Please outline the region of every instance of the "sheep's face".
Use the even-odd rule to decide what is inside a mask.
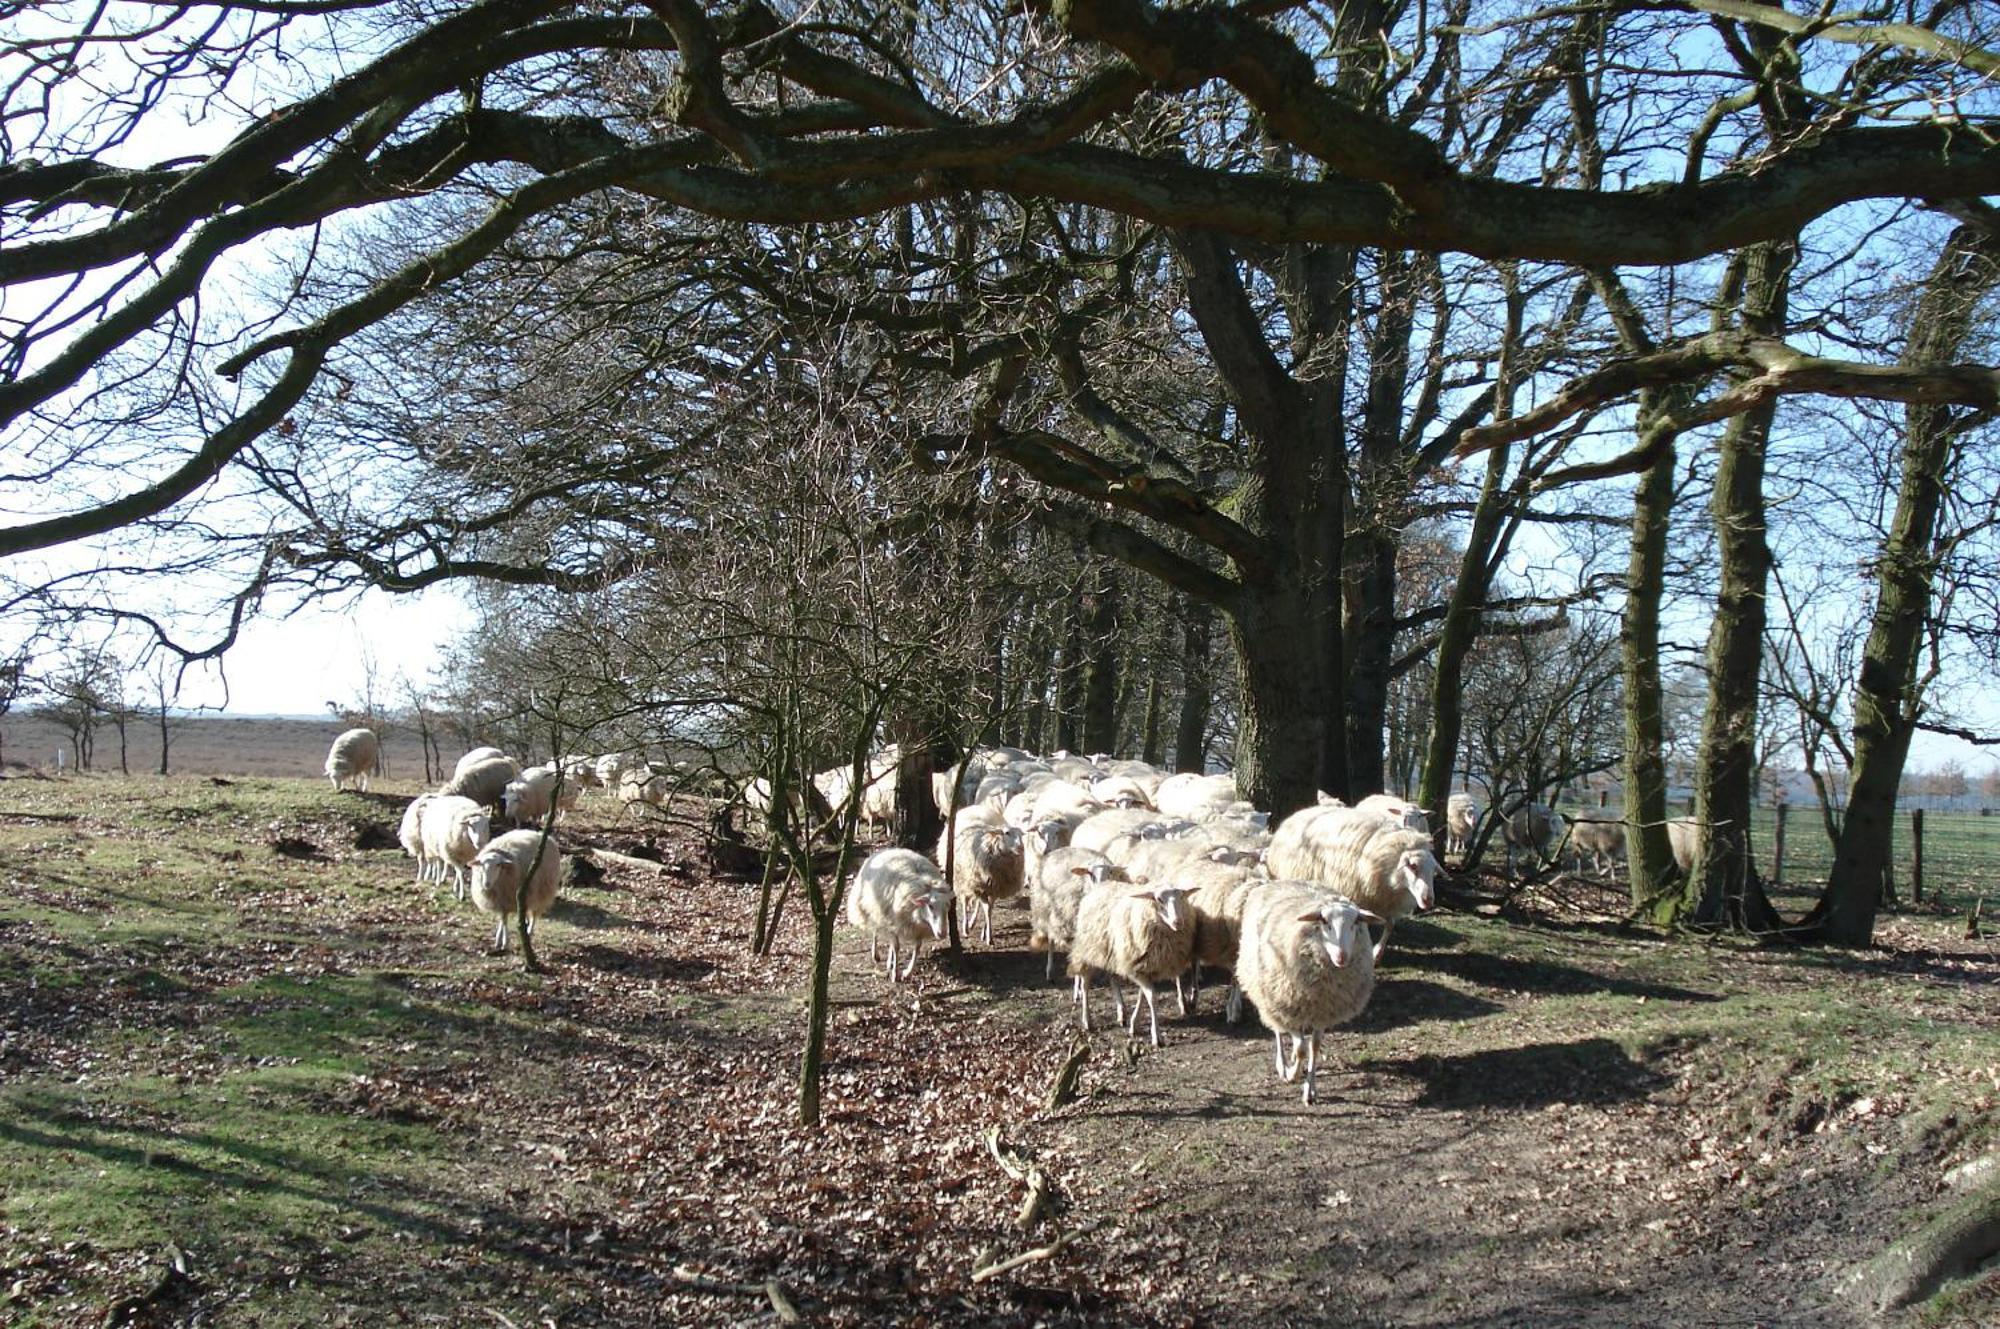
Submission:
[[[1397,867],[1397,884],[1412,896],[1419,910],[1429,908],[1434,900],[1434,881],[1438,871],[1437,861],[1429,850],[1418,848],[1404,853]]]
[[[932,890],[914,898],[911,903],[911,914],[913,922],[922,927],[927,927],[936,940],[946,940],[948,930],[947,909],[950,897],[948,893],[941,890]]]
[[[471,867],[471,888],[475,891],[483,891],[491,887],[504,886],[513,862],[503,854],[483,852],[474,858]]]
[[[1159,840],[1168,838],[1170,828],[1165,824],[1153,822],[1139,828],[1135,833],[1135,838],[1142,840]]]
[[[463,840],[476,852],[484,847],[490,838],[490,819],[486,814],[480,814],[465,821],[462,825],[461,832]]]
[[[1310,948],[1317,948],[1331,967],[1344,968],[1359,954],[1372,955],[1372,944],[1362,924],[1367,921],[1382,922],[1376,915],[1347,903],[1338,903],[1300,916],[1298,921],[1306,925],[1305,944]]]
[[[1061,848],[1067,837],[1068,823],[1060,818],[1050,818],[1039,823],[1034,829],[1040,843],[1040,852],[1045,854]]]
[[[1177,931],[1189,916],[1186,904],[1186,892],[1184,888],[1169,885],[1150,888],[1144,891],[1135,892],[1133,898],[1152,901],[1157,919],[1169,931]]]

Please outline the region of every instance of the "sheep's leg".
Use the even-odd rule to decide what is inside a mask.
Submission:
[[[870,940],[870,955],[871,963],[879,963],[881,959],[879,952],[879,936],[871,933]],[[891,954],[894,955],[895,940],[891,939]]]
[[[1157,1017],[1156,992],[1152,984],[1146,984],[1139,989],[1144,995],[1149,1016],[1150,1036],[1151,1045],[1156,1048],[1161,1046]]]
[[[1045,954],[1045,981],[1053,981],[1053,962],[1055,951],[1052,944]]]
[[[1305,1056],[1304,1085],[1302,1093],[1302,1101],[1309,1105],[1316,1101],[1316,1077],[1320,1035],[1316,1031],[1303,1037]]]
[[[505,916],[503,915],[496,924],[495,936],[491,954],[501,955],[506,953],[509,946]]]
[[[1373,949],[1372,960],[1379,963],[1393,927],[1393,920],[1385,920],[1381,937],[1376,943]]]
[[[1226,1022],[1232,1025],[1241,1021],[1243,996],[1240,986],[1232,975],[1226,999],[1225,1008]]]
[[[1078,975],[1074,981],[1074,994],[1080,1002],[1081,1011],[1080,1015],[1082,1028],[1087,1035],[1090,1031],[1089,995],[1090,983],[1087,975]]]
[[[1284,1082],[1291,1083],[1295,1078],[1298,1071],[1293,1058],[1287,1055],[1285,1044],[1286,1035],[1282,1033],[1274,1033],[1275,1050],[1274,1059],[1277,1073]]]
[[[1189,997],[1185,980],[1189,977],[1185,974],[1175,976],[1175,985],[1179,1016],[1184,1019],[1188,1017],[1193,1004]]]
[[[1143,1007],[1141,998],[1142,986],[1134,983],[1134,997],[1131,1015],[1125,1025],[1126,1031],[1130,1037],[1136,1037],[1136,1026]],[[1114,978],[1113,983],[1115,990],[1116,982]]]
[[[993,904],[992,900],[983,900],[981,903],[983,918],[982,943],[990,946],[992,942],[992,926]]]
[[[902,978],[907,980],[913,972],[914,967],[922,952],[922,941],[911,943],[908,954],[908,958],[903,969]]]
[[[1114,999],[1114,1009],[1120,1027],[1125,1024],[1125,1014],[1121,992],[1115,977],[1108,979],[1108,984]]]

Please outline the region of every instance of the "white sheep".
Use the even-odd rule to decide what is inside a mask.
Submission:
[[[1018,828],[1005,826],[996,810],[984,805],[962,810],[958,821],[941,835],[936,860],[943,867],[948,851],[951,856],[953,889],[962,906],[962,922],[968,934],[976,917],[984,916],[983,941],[990,944],[993,904],[1020,896],[1025,886],[1025,862],[1023,838]]]
[[[1137,992],[1128,1033],[1135,1036],[1141,998],[1150,1020],[1150,1042],[1159,1047],[1155,984],[1176,979],[1188,968],[1193,955],[1194,929],[1184,890],[1176,886],[1120,887],[1109,885],[1086,892],[1079,906],[1075,937],[1068,961],[1085,1031],[1089,1031],[1089,987],[1100,974],[1110,980],[1117,1014],[1122,1025],[1125,1017],[1116,981],[1121,978],[1134,984]]]
[[[1288,1084],[1304,1073],[1303,1102],[1315,1102],[1320,1039],[1325,1032],[1353,1019],[1366,1006],[1374,986],[1373,954],[1364,924],[1377,920],[1358,906],[1304,882],[1274,881],[1253,886],[1244,899],[1236,978],[1274,1037],[1274,1062],[1278,1076]]]
[[[595,758],[583,755],[568,755],[559,759],[556,765],[563,772],[565,785],[572,785],[580,790],[602,788],[604,783],[596,771]]]
[[[480,746],[469,750],[459,758],[455,764],[453,775],[454,780],[469,769],[491,759],[506,757],[500,748],[489,746]]]
[[[1136,836],[1148,827],[1160,827],[1152,838],[1164,838],[1166,824],[1161,814],[1150,809],[1135,808],[1131,809],[1110,809],[1091,816],[1078,825],[1070,838],[1071,845],[1105,852],[1113,841],[1123,836]]]
[[[1366,796],[1353,805],[1354,810],[1380,814],[1408,829],[1429,832],[1428,820],[1422,809],[1407,800],[1387,794],[1378,793]]]
[[[471,900],[480,910],[498,915],[492,953],[504,953],[508,947],[508,922],[520,909],[524,881],[528,932],[531,938],[535,919],[547,912],[557,895],[561,854],[556,840],[536,830],[513,830],[491,840],[472,861]]]
[[[1401,829],[1400,820],[1379,813],[1335,804],[1322,804],[1301,809],[1286,818],[1277,828],[1264,857],[1273,878],[1331,882],[1347,871],[1349,861],[1372,837]]]
[[[617,797],[629,808],[634,805],[664,806],[672,795],[673,781],[669,773],[656,770],[648,762],[622,770],[618,776]]]
[[[1700,842],[1701,830],[1699,823],[1693,817],[1683,817],[1670,820],[1667,824],[1667,829],[1671,851],[1676,865],[1684,875],[1691,872]]]
[[[1150,794],[1138,780],[1128,776],[1118,775],[1096,779],[1089,787],[1090,795],[1102,805],[1112,807],[1152,809],[1154,805]]]
[[[1074,944],[1077,914],[1084,895],[1094,887],[1113,880],[1130,880],[1100,852],[1063,846],[1043,856],[1030,890],[1030,949],[1045,951],[1045,978],[1053,978],[1053,964],[1057,951],[1067,954]]]
[[[470,868],[477,855],[489,842],[490,822],[486,809],[474,800],[462,796],[439,794],[428,796],[422,812],[419,828],[425,870],[419,880],[443,881],[448,873],[453,879],[456,897],[462,901],[468,897]]]
[[[1590,817],[1577,817],[1570,823],[1570,846],[1579,872],[1588,867],[1607,878],[1615,874],[1616,865],[1625,860],[1627,845],[1624,822]]]
[[[947,935],[947,911],[951,896],[937,867],[921,855],[908,849],[890,848],[873,853],[860,867],[850,887],[847,909],[849,923],[869,934],[871,961],[878,959],[879,941],[887,939],[887,974],[893,983],[910,976],[926,939],[944,940]],[[909,946],[908,963],[899,970],[899,947]]]
[[[1469,793],[1459,792],[1450,795],[1447,802],[1447,852],[1462,857],[1468,853],[1482,815],[1482,809]]]
[[[1511,874],[1518,871],[1517,860],[1524,855],[1539,863],[1547,859],[1564,835],[1566,823],[1563,817],[1548,806],[1538,803],[1529,803],[1516,810],[1502,825],[1502,832],[1507,845],[1508,869]]]
[[[544,765],[529,768],[505,786],[503,793],[503,807],[506,816],[516,822],[540,822],[548,816],[553,801],[559,814],[575,809],[579,795],[578,787],[566,779],[559,781],[557,768]]]
[[[1402,829],[1378,834],[1364,843],[1342,869],[1315,880],[1382,922],[1382,934],[1374,946],[1370,960],[1379,963],[1395,922],[1413,912],[1431,907],[1434,900],[1434,885],[1439,869],[1429,831]]]
[[[507,786],[521,775],[520,769],[512,759],[502,755],[484,758],[469,765],[464,765],[439,792],[448,795],[466,797],[487,808],[496,808],[503,802]]]
[[[1195,922],[1191,992],[1188,1004],[1191,1011],[1197,1004],[1203,969],[1216,968],[1230,970],[1231,980],[1225,1002],[1226,1021],[1234,1025],[1241,1017],[1242,992],[1236,973],[1243,905],[1250,889],[1266,880],[1254,866],[1202,858],[1183,863],[1165,883],[1185,888]]]
[[[1153,792],[1153,803],[1160,813],[1195,820],[1214,812],[1230,810],[1238,805],[1240,796],[1233,776],[1228,774],[1209,776],[1190,773],[1182,773],[1166,777]]]
[[[405,852],[417,862],[416,882],[427,881],[429,863],[424,850],[422,835],[422,821],[425,807],[437,796],[431,793],[423,793],[416,796],[406,807],[399,825],[398,840]]]
[[[342,732],[333,740],[324,764],[324,771],[336,791],[340,789],[352,779],[361,792],[367,792],[370,775],[379,771],[380,744],[377,735],[368,728],[354,728]]]

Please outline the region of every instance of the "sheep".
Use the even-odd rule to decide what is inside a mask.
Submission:
[[[1508,869],[1511,874],[1517,871],[1516,860],[1525,852],[1539,861],[1546,859],[1555,846],[1561,842],[1567,824],[1560,814],[1543,804],[1529,803],[1514,812],[1501,826],[1508,849]]]
[[[1109,776],[1095,781],[1089,787],[1090,795],[1102,805],[1125,808],[1141,808],[1152,809],[1154,805],[1149,792],[1136,780],[1128,776]]]
[[[1180,865],[1164,883],[1185,888],[1195,922],[1192,975],[1188,1005],[1191,1012],[1197,1005],[1203,968],[1219,968],[1231,971],[1231,980],[1224,1005],[1227,1023],[1237,1023],[1241,1016],[1242,991],[1235,975],[1243,902],[1250,889],[1266,880],[1253,865],[1198,858]]]
[[[1200,831],[1184,837],[1153,839],[1141,838],[1126,852],[1122,864],[1135,879],[1150,882],[1172,881],[1176,871],[1188,863],[1204,859],[1235,864],[1240,861],[1254,862],[1257,856],[1255,850],[1246,854],[1228,845],[1217,844]]]
[[[1382,922],[1382,934],[1373,947],[1371,962],[1379,963],[1395,922],[1413,912],[1431,907],[1434,900],[1434,883],[1439,869],[1428,830],[1392,830],[1369,839],[1352,860],[1347,875],[1320,879],[1321,883]]]
[[[1069,952],[1074,944],[1077,916],[1083,898],[1089,891],[1108,882],[1130,880],[1123,870],[1095,851],[1063,847],[1044,857],[1030,896],[1031,922],[1030,949],[1045,951],[1045,978],[1052,979],[1056,951]]]
[[[613,753],[598,756],[593,763],[593,769],[602,786],[609,789],[617,787],[620,777],[629,766],[643,764],[636,754],[624,753]]]
[[[580,790],[602,788],[605,784],[597,772],[593,758],[579,754],[561,757],[555,765],[563,772],[565,784],[573,786]]]
[[[519,778],[507,784],[503,792],[504,815],[517,822],[539,822],[547,817],[553,800],[559,813],[574,810],[580,792],[575,785],[563,780],[558,789],[558,772],[553,766],[536,766],[524,771]]]
[[[1258,855],[1267,850],[1272,842],[1273,836],[1267,825],[1268,814],[1258,812],[1246,817],[1235,814],[1218,814],[1201,822],[1195,836],[1216,845],[1224,845],[1243,853]]]
[[[1352,1019],[1365,1008],[1374,987],[1374,961],[1363,924],[1381,921],[1359,906],[1302,882],[1272,881],[1253,887],[1244,898],[1236,978],[1274,1038],[1274,1063],[1278,1076],[1288,1084],[1304,1074],[1302,1101],[1314,1103],[1321,1034]]]
[[[508,785],[520,777],[520,767],[511,759],[503,755],[485,758],[459,771],[439,792],[446,795],[466,797],[485,807],[494,808],[502,804]]]
[[[438,794],[428,796],[421,817],[419,831],[429,880],[442,881],[448,873],[453,877],[456,897],[462,901],[469,897],[468,869],[490,838],[490,822],[486,810],[474,800],[462,796]]]
[[[1275,831],[1265,857],[1273,877],[1283,879],[1332,881],[1337,870],[1368,841],[1376,836],[1401,829],[1399,821],[1378,813],[1328,803],[1301,809],[1286,818]]]
[[[490,759],[505,757],[503,751],[497,747],[482,746],[471,749],[460,757],[455,764],[453,774],[454,779],[464,774],[468,769]]]
[[[861,866],[850,885],[847,909],[849,923],[869,933],[871,962],[878,959],[878,943],[887,940],[887,974],[892,983],[910,977],[927,936],[941,941],[947,937],[947,908],[951,898],[938,868],[916,851],[891,847],[874,853]],[[908,963],[899,970],[899,946],[909,946]]]
[[[1024,888],[1024,845],[1019,829],[1002,825],[998,813],[983,806],[963,811],[955,828],[948,828],[940,838],[936,861],[943,867],[947,853],[951,854],[954,892],[962,904],[962,921],[969,934],[974,919],[984,910],[983,942],[991,944],[992,904],[1019,896]],[[949,848],[955,835],[955,849]]]
[[[1471,842],[1481,819],[1482,811],[1479,805],[1468,793],[1460,792],[1449,795],[1446,812],[1447,832],[1447,852],[1463,856],[1470,852]]]
[[[1224,774],[1207,776],[1188,773],[1166,777],[1153,793],[1153,804],[1163,814],[1197,819],[1212,812],[1229,810],[1239,802],[1239,795],[1233,775]]]
[[[1605,877],[1615,875],[1615,865],[1626,858],[1626,836],[1623,822],[1579,816],[1570,824],[1570,845],[1578,870],[1582,872],[1587,858],[1590,867]]]
[[[1698,850],[1701,830],[1699,823],[1693,817],[1683,817],[1670,820],[1666,825],[1672,854],[1677,868],[1684,874],[1690,873]]]
[[[355,780],[358,791],[367,792],[370,774],[379,771],[380,744],[377,735],[368,728],[354,728],[342,732],[333,740],[324,764],[324,772],[337,792],[348,780]]]
[[[638,766],[624,769],[618,776],[617,794],[627,808],[642,803],[653,806],[665,806],[672,792],[673,782],[669,774],[656,770],[647,762]]]
[[[1136,834],[1146,827],[1163,825],[1163,818],[1158,812],[1137,808],[1133,809],[1113,809],[1095,814],[1081,823],[1070,837],[1070,844],[1105,851],[1107,846],[1117,837]]]
[[[1430,828],[1425,813],[1412,802],[1390,795],[1378,793],[1366,796],[1353,805],[1355,810],[1379,813],[1409,829],[1428,832]]]
[[[536,830],[514,830],[492,839],[472,861],[470,897],[480,911],[498,914],[492,954],[503,954],[508,948],[508,919],[520,910],[522,885],[526,882],[527,933],[532,936],[534,920],[547,911],[557,895],[561,854],[555,838]]]
[[[1074,981],[1084,1031],[1089,1032],[1089,987],[1100,973],[1111,982],[1116,1012],[1122,1025],[1125,1017],[1116,982],[1121,978],[1134,984],[1149,1016],[1151,1045],[1159,1047],[1155,984],[1178,977],[1190,966],[1195,930],[1184,890],[1175,886],[1152,886],[1141,889],[1110,887],[1087,891],[1079,905],[1074,942],[1068,958],[1068,971]],[[1127,1032],[1135,1037],[1140,1006],[1136,999]]]
[[[429,867],[429,861],[424,851],[422,835],[422,820],[425,808],[437,796],[430,793],[423,793],[416,796],[406,807],[399,826],[398,839],[405,852],[416,861],[417,867],[416,881],[420,883],[426,880]]]

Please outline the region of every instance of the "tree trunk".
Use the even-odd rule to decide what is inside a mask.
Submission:
[[[1731,418],[1721,437],[1711,504],[1719,555],[1719,590],[1706,653],[1709,689],[1696,768],[1695,817],[1701,828],[1695,862],[1682,891],[1656,911],[1656,918],[1671,904],[1673,921],[1759,932],[1782,927],[1755,871],[1749,835],[1756,783],[1756,723],[1771,555],[1768,543],[1763,481],[1770,430],[1776,413],[1776,400]],[[1744,276],[1744,327],[1771,335],[1783,335],[1796,242],[1780,241],[1756,245],[1747,252]]]
[[[1149,672],[1142,729],[1141,760],[1158,768],[1163,760],[1164,687],[1156,656]]]
[[[1081,718],[1085,688],[1085,635],[1083,606],[1072,603],[1065,616],[1063,647],[1056,682],[1056,730],[1054,748],[1072,752],[1081,751]]]
[[[1347,599],[1344,630],[1346,797],[1353,799],[1383,791],[1386,760],[1387,705],[1395,639],[1396,545],[1393,537],[1376,528],[1361,537],[1349,536],[1345,544],[1348,556]]]
[[[1898,499],[1882,554],[1875,564],[1876,602],[1854,699],[1854,761],[1848,801],[1827,886],[1808,921],[1824,941],[1855,946],[1868,945],[1889,872],[1895,802],[1921,702],[1915,680],[1941,552],[1936,542],[1938,515],[1951,480],[1957,431],[1947,408],[1914,404],[1908,408]],[[1934,363],[1951,359],[1965,339],[1980,298],[2000,280],[2000,239],[1976,227],[1955,231],[1933,269],[1913,316],[1904,364]]]
[[[1240,796],[1271,813],[1274,820],[1314,803],[1328,718],[1321,708],[1330,690],[1321,684],[1311,636],[1296,630],[1306,613],[1306,594],[1295,580],[1285,579],[1274,585],[1246,589],[1229,624],[1239,665],[1240,699],[1235,774]]]
[[[1080,745],[1083,752],[1115,754],[1118,748],[1118,712],[1122,642],[1119,635],[1117,577],[1111,568],[1100,565],[1095,574],[1095,586],[1089,598],[1086,623],[1087,640],[1084,649]]]
[[[1205,770],[1207,728],[1212,698],[1212,682],[1210,656],[1214,609],[1204,602],[1183,596],[1179,601],[1183,608],[1183,647],[1181,663],[1182,694],[1175,741],[1174,769],[1178,772],[1201,772]]]
[[[1624,776],[1630,893],[1635,909],[1658,918],[1655,910],[1664,900],[1671,916],[1672,896],[1668,880],[1675,869],[1665,824],[1668,819],[1663,717],[1664,696],[1659,665],[1659,626],[1677,455],[1670,442],[1642,475],[1636,490],[1621,646],[1625,694]],[[1639,416],[1642,425],[1661,411],[1656,399],[1651,412],[1642,394]]]
[[[170,732],[168,711],[164,701],[158,710],[158,720],[160,740],[160,753],[158,775],[165,776],[169,774],[169,760]]]

